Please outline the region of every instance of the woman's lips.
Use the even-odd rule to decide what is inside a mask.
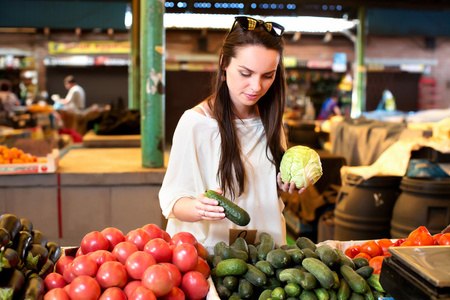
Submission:
[[[258,97],[258,95],[254,94],[248,94],[244,93],[244,94],[246,97],[247,98],[251,100],[257,99]]]

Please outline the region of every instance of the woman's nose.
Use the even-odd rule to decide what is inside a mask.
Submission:
[[[251,87],[252,91],[257,92],[261,90],[262,82],[261,84],[261,79],[259,77],[255,77],[252,81],[251,83]]]

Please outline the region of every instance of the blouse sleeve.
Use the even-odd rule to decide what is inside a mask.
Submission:
[[[162,213],[166,218],[170,218],[174,217],[172,211],[175,202],[182,197],[189,197],[195,199],[199,194],[204,193],[209,188],[217,188],[217,183],[207,181],[215,177],[216,168],[213,167],[215,163],[217,152],[214,146],[217,140],[210,136],[211,129],[208,123],[198,119],[202,117],[193,111],[187,111],[182,116],[175,130],[168,165],[161,189],[159,193],[159,199]]]

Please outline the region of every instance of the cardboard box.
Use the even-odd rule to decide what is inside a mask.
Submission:
[[[0,175],[6,175],[25,174],[48,173],[52,173],[56,172],[58,166],[59,158],[59,149],[53,149],[52,153],[50,153],[45,157],[38,158],[38,161],[35,163],[13,164],[0,164]]]

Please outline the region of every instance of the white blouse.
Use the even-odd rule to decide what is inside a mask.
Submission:
[[[245,192],[233,201],[248,212],[251,218],[250,223],[245,227],[238,226],[227,219],[215,221],[184,222],[175,218],[172,212],[175,202],[182,197],[189,197],[194,199],[199,195],[210,189],[214,190],[219,187],[217,173],[220,157],[220,140],[218,125],[215,119],[201,114],[193,110],[187,110],[181,117],[174,133],[172,146],[168,166],[159,195],[160,203],[163,215],[168,219],[166,231],[171,235],[183,231],[192,233],[205,248],[213,248],[217,242],[222,241],[229,243],[229,228],[246,229],[256,229],[257,233],[266,232],[271,234],[276,244],[281,245],[286,244],[286,223],[283,215],[284,203],[278,195],[276,179],[277,169],[266,157],[266,138],[264,134],[264,128],[260,118],[246,119],[236,121],[244,157],[246,173]]]

